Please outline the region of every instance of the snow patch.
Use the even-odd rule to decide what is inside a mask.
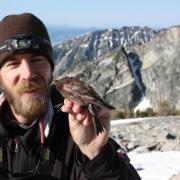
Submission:
[[[130,158],[133,165],[138,171],[139,174],[142,179],[143,180],[167,180],[174,175],[179,173],[180,171],[180,151],[167,151],[165,152],[158,152],[144,153],[140,153],[130,152],[128,155]]]
[[[148,109],[148,108],[152,108],[152,106],[150,102],[150,100],[145,97],[143,97],[142,101],[134,108],[134,112],[140,111],[141,112],[142,112]]]

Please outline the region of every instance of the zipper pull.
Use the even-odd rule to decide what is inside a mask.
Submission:
[[[19,147],[19,139],[17,138],[15,138],[15,148],[14,152],[16,152],[17,154]]]

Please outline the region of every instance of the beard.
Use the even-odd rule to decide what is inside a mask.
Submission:
[[[48,82],[46,82],[44,78],[39,76],[37,77],[36,77],[30,81],[26,80],[22,80],[20,83],[13,87],[14,88],[8,89],[1,81],[1,85],[3,92],[5,95],[9,103],[13,109],[16,114],[19,115],[24,116],[22,117],[27,118],[29,122],[30,122],[35,119],[40,117],[44,112],[46,112],[48,106],[50,94],[50,85],[52,78],[53,77],[49,78]],[[22,96],[23,93],[27,91],[32,91],[34,90],[38,90],[38,92],[39,92],[37,96],[29,96],[31,97],[26,96]]]

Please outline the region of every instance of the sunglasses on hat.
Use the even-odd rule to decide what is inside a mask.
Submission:
[[[7,51],[11,51],[11,53],[22,52],[26,51],[27,50],[38,50],[43,46],[51,46],[51,44],[49,40],[42,38],[36,36],[31,34],[22,34],[13,37],[7,40],[3,43],[0,46],[0,53],[3,53]]]

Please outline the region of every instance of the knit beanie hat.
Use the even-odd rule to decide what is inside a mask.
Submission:
[[[27,52],[32,53],[36,53],[45,56],[48,60],[53,70],[54,69],[53,54],[53,50],[51,42],[46,28],[42,21],[38,18],[32,14],[28,13],[22,13],[24,14],[15,15],[11,15],[4,17],[0,23],[0,64],[2,64],[5,60],[5,59],[14,54],[15,53],[10,49],[9,50],[1,51],[4,46],[2,45],[6,42],[11,38],[17,37],[20,35],[32,35],[37,38],[36,40],[40,42],[40,44],[37,49],[32,48],[28,48],[23,51],[19,51],[15,52],[16,53],[25,53]]]

